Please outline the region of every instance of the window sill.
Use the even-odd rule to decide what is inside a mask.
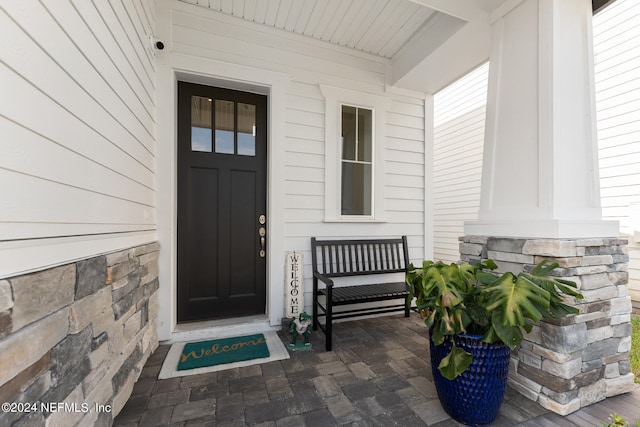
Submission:
[[[386,223],[387,221],[386,219],[366,218],[337,218],[333,219],[324,219],[323,222],[326,223]]]

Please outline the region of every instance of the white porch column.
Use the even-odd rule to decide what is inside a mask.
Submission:
[[[493,14],[493,23],[481,198],[478,222],[465,224],[465,235],[513,236],[560,238],[609,237],[619,235],[616,221],[603,221],[601,217],[595,115],[591,14],[591,0],[515,0]]]
[[[629,363],[631,302],[628,292],[626,240],[619,239],[618,221],[603,221],[601,216],[595,119],[591,16],[591,0],[510,0],[493,15],[488,98],[480,210],[477,222],[465,224],[465,236],[460,247],[462,260],[469,261],[490,258],[496,260],[501,270],[521,271],[530,269],[543,259],[554,259],[561,267],[553,273],[576,282],[585,298],[576,304],[581,314],[557,320],[541,320],[512,355],[508,382],[514,389],[552,411],[564,415],[611,396],[630,391],[634,385]]]

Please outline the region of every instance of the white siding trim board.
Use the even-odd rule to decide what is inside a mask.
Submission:
[[[155,231],[142,231],[136,232],[116,233],[112,232],[96,235],[77,236],[60,238],[47,238],[32,240],[23,240],[4,242],[0,242],[0,278],[11,277],[61,265],[80,260],[86,259],[88,254],[98,255],[116,251],[123,248],[139,246],[154,242],[156,237]]]

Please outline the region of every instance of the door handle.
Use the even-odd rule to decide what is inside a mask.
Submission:
[[[264,258],[266,255],[265,247],[266,241],[266,228],[264,227],[260,227],[259,230],[260,240],[260,244],[261,248],[259,253],[260,257]]]

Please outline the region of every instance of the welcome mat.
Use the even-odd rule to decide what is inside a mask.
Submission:
[[[184,370],[249,360],[269,357],[270,354],[263,334],[257,334],[255,335],[227,338],[189,343],[184,346],[178,365],[177,370]]]
[[[175,343],[171,347],[162,366],[158,379],[165,379],[212,372],[239,367],[244,367],[289,358],[289,353],[275,331],[268,331],[263,333],[236,337],[224,337],[211,340],[183,343]]]

